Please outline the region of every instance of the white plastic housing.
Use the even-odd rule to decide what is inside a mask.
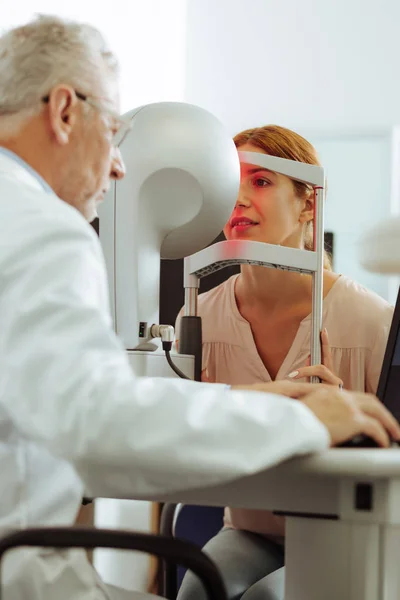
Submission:
[[[325,188],[325,182],[324,169],[320,166],[287,159],[256,152],[240,151],[239,156],[242,163],[260,166],[274,172],[285,175],[295,180],[315,186]]]
[[[154,350],[157,346],[150,342],[149,327],[159,319],[159,296],[160,256],[169,259],[180,258],[194,253],[211,243],[220,232],[230,215],[237,198],[240,181],[240,165],[237,151],[230,135],[214,116],[199,107],[182,103],[158,103],[142,107],[126,114],[132,119],[132,128],[120,147],[127,171],[125,178],[114,184],[99,211],[100,225],[100,237],[106,260],[111,296],[111,307],[116,331],[128,349]],[[140,333],[140,323],[144,324]]]

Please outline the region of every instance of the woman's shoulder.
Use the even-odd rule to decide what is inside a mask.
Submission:
[[[237,276],[234,275],[216,287],[198,296],[198,314],[202,319],[203,344],[221,342],[227,344],[237,343],[240,326],[237,310],[234,291],[235,282]]]
[[[354,280],[342,275],[337,281],[326,298],[326,317],[329,336],[332,341],[339,336],[347,341],[346,345],[356,345],[369,346],[374,343],[377,335],[382,328],[390,327],[393,315],[393,306],[380,296]]]
[[[365,313],[372,314],[372,315],[377,312],[381,314],[393,314],[393,306],[378,294],[359,283],[346,276],[340,276],[335,285],[338,285],[338,298],[343,303],[354,309],[361,310]]]
[[[237,275],[233,275],[216,287],[206,292],[199,294],[198,301],[198,314],[202,317],[211,316],[214,318],[218,315],[226,315],[231,312],[232,304],[232,300],[234,297],[234,286]]]
[[[230,323],[234,315],[235,302],[234,287],[236,274],[219,285],[204,293],[198,295],[197,314],[202,319],[203,341],[211,339],[219,339],[222,331],[228,332]],[[179,337],[180,322],[183,315],[183,306],[178,315],[176,322],[176,326]]]

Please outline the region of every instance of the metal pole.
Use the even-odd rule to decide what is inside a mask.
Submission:
[[[198,302],[198,288],[192,287],[186,287],[185,290],[184,316],[197,316]]]
[[[317,254],[317,269],[312,275],[312,315],[311,340],[311,365],[316,365],[321,364],[321,343],[320,336],[322,328],[323,288],[324,239],[324,189],[317,186],[314,190],[314,210],[313,249]],[[320,381],[317,377],[312,377],[311,382],[315,383]]]

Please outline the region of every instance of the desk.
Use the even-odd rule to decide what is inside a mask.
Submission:
[[[398,600],[400,596],[400,449],[332,449],[323,453],[307,457],[292,459],[270,470],[216,486],[189,491],[143,497],[132,495],[131,499],[223,506],[227,505],[246,508],[275,510],[287,514],[286,535],[286,600]]]

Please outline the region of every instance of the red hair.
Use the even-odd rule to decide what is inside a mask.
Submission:
[[[296,161],[320,166],[320,162],[315,148],[310,142],[292,130],[276,125],[268,125],[261,127],[248,129],[238,134],[234,137],[234,141],[237,148],[249,144],[261,150],[266,154]],[[311,187],[301,182],[293,181],[296,194],[299,198],[309,197],[312,193]],[[305,235],[305,247],[308,251],[313,249],[313,224],[311,220],[306,226]],[[332,270],[331,258],[325,250],[324,263],[324,269]]]

